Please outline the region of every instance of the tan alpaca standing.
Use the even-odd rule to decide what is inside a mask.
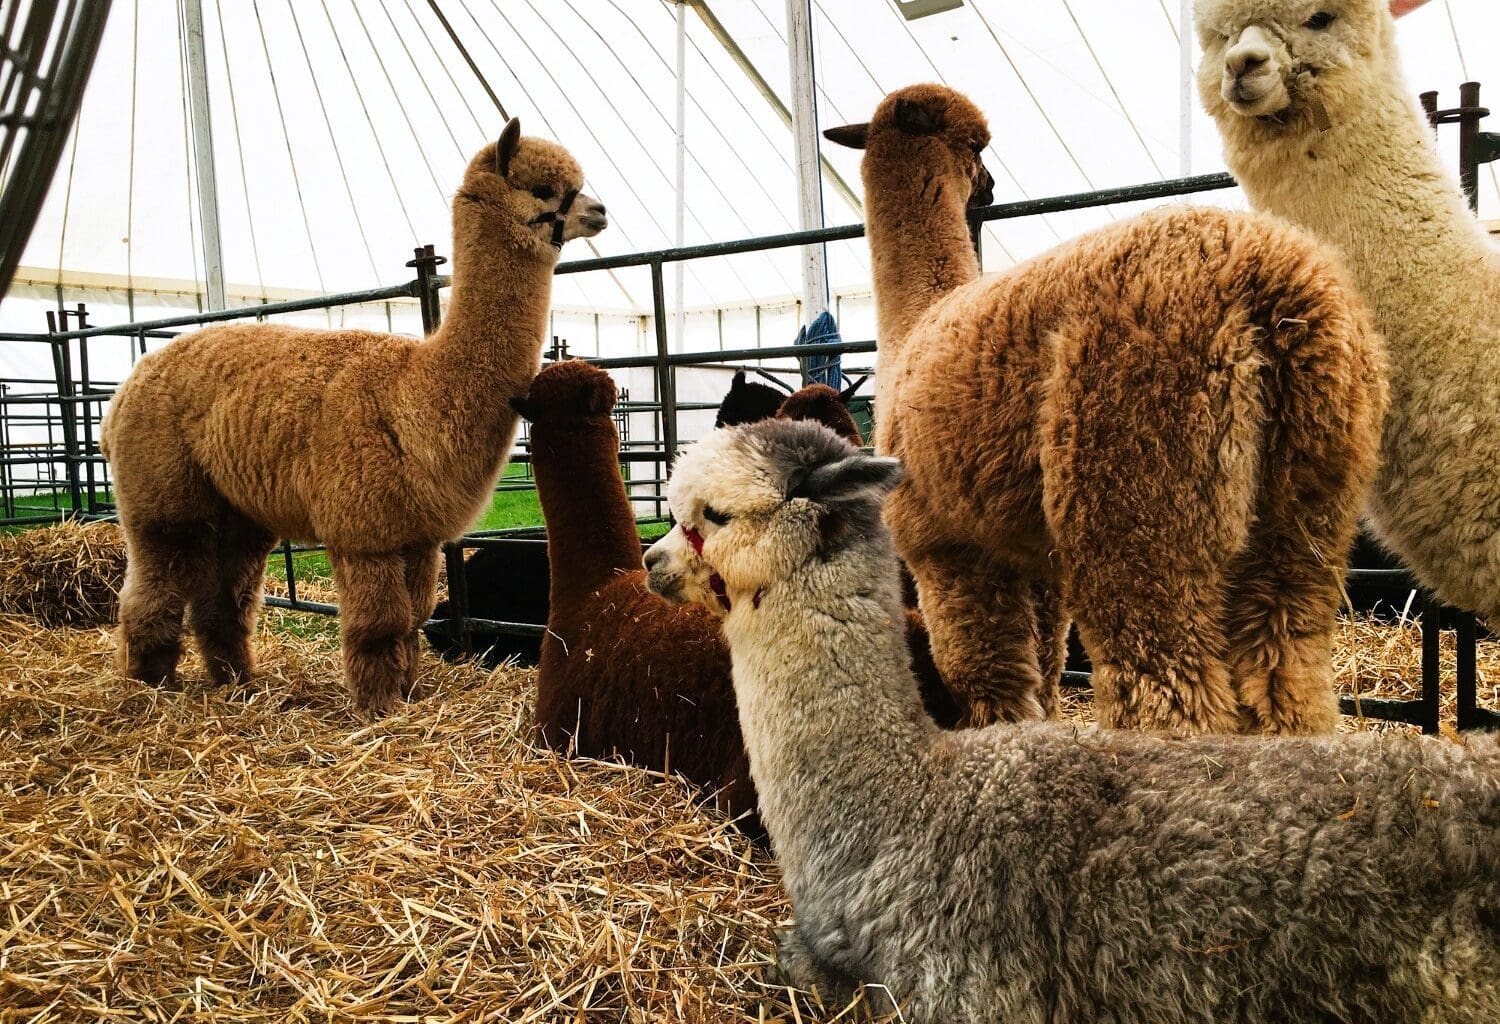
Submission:
[[[1389,345],[1393,397],[1369,516],[1377,534],[1442,599],[1500,624],[1500,252],[1485,235],[1438,155],[1433,134],[1401,72],[1393,22],[1383,0],[1344,0],[1315,4],[1294,0],[1197,0],[1194,19],[1204,52],[1198,71],[1200,95],[1222,134],[1226,161],[1254,206],[1298,223],[1344,253]]]
[[[341,599],[341,628],[347,681],[359,708],[376,714],[389,709],[412,681],[420,648],[416,632],[433,607],[438,546],[460,535],[487,501],[513,442],[517,418],[508,401],[524,393],[539,365],[554,269],[563,240],[596,234],[605,227],[604,207],[579,191],[583,173],[563,147],[522,136],[514,118],[499,139],[476,154],[454,199],[453,287],[448,316],[425,341],[356,330],[324,331],[266,324],[212,327],[183,337],[143,359],[116,395],[101,431],[129,552],[120,605],[121,671],[150,683],[171,681],[178,660],[184,611],[215,683],[246,677],[254,666],[249,639],[259,604],[264,561],[279,536],[326,543]]]
[[[1035,584],[1059,585],[1092,659],[1099,719],[1111,725],[1203,731],[1323,732],[1336,723],[1330,648],[1341,566],[1375,462],[1385,397],[1380,343],[1343,267],[1311,239],[1273,219],[1208,209],[1168,208],[1092,233],[995,277],[979,280],[964,207],[989,189],[979,154],[990,138],[983,115],[967,98],[940,86],[913,86],[886,97],[870,124],[829,130],[830,139],[866,149],[862,166],[880,338],[876,449],[901,457],[908,473],[886,510],[899,550],[916,577],[938,667],[949,685],[969,698],[977,720],[1041,716],[1054,681],[1042,675],[1037,641],[1059,627],[1033,597]]]

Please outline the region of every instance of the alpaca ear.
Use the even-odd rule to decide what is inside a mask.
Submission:
[[[916,101],[905,99],[897,99],[895,107],[895,122],[898,128],[908,135],[928,135],[936,133],[943,127],[940,117],[926,106]]]
[[[840,392],[838,396],[840,403],[847,408],[857,393],[859,389],[868,378],[868,375],[863,375]]]
[[[869,127],[869,123],[858,123],[841,126],[826,129],[823,134],[826,139],[839,145],[858,150],[866,149]]]
[[[743,390],[747,383],[745,370],[741,369],[736,371],[733,375],[729,394],[735,394]]]
[[[518,149],[521,136],[519,118],[514,116],[507,124],[500,136],[496,146],[495,169],[497,174],[503,178],[507,177],[511,162]]]
[[[534,411],[528,398],[527,397],[518,395],[510,399],[509,404],[513,410],[528,421],[534,421]]]
[[[892,490],[901,480],[903,473],[900,461],[894,457],[857,454],[812,469],[793,485],[787,497],[792,498],[803,497],[823,506],[834,506],[853,499],[866,497],[872,491],[880,497]]]

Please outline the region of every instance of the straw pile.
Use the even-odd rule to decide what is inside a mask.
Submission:
[[[113,621],[125,566],[125,549],[118,527],[110,523],[69,521],[57,526],[31,529],[0,538],[0,613],[27,614],[49,625],[95,626]]]
[[[47,625],[85,627],[106,625],[116,621],[118,593],[124,578],[126,559],[123,537],[116,523],[68,520],[56,525],[33,528],[0,538],[0,613],[28,615]],[[298,599],[336,604],[337,595],[330,579],[298,577]],[[284,581],[268,574],[265,581],[265,593],[283,597],[288,596]]]
[[[327,628],[293,639],[273,611],[258,641],[264,677],[243,689],[211,690],[195,658],[184,662],[181,692],[158,691],[121,679],[111,668],[112,641],[108,632],[46,629],[21,616],[0,619],[0,1022],[96,1020],[330,1021],[831,1020],[762,981],[775,927],[788,913],[771,863],[678,785],[633,768],[559,758],[527,744],[534,672],[501,668],[492,673],[424,658],[421,700],[373,726],[354,717],[340,688],[336,637]]]
[[[633,768],[559,758],[529,745],[534,671],[502,667],[492,672],[424,657],[419,699],[375,725],[356,718],[341,688],[336,621],[271,611],[256,640],[263,675],[253,684],[215,691],[194,655],[183,662],[181,689],[163,692],[122,679],[112,670],[113,638],[107,630],[48,628],[23,615],[0,617],[0,1023],[97,1020],[312,1021],[807,1021],[861,1018],[800,1003],[766,980],[775,929],[789,915],[772,863],[677,783]],[[1365,696],[1414,698],[1420,662],[1419,630],[1358,621],[1341,625],[1336,656],[1340,690]],[[1485,641],[1479,651],[1481,699],[1500,705],[1500,641]],[[1067,691],[1068,717],[1091,717],[1087,691]],[[1443,674],[1452,679],[1454,649],[1446,637]]]

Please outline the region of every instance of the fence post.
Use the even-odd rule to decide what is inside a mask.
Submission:
[[[655,366],[657,378],[657,394],[662,426],[661,434],[665,450],[665,469],[662,475],[667,477],[675,460],[677,445],[677,405],[675,395],[675,376],[671,361],[665,318],[663,267],[661,261],[655,259],[651,264],[653,313],[655,328]]]
[[[459,651],[466,657],[473,653],[472,630],[469,623],[468,591],[463,546],[461,542],[442,545],[447,580],[448,600],[447,625],[450,637]],[[413,290],[419,302],[424,337],[432,334],[441,322],[441,306],[438,293],[437,267],[446,262],[446,258],[436,255],[432,244],[415,247],[414,258],[405,265],[416,270]]]
[[[1419,724],[1424,734],[1436,734],[1439,730],[1440,690],[1440,670],[1441,604],[1432,593],[1423,589],[1421,599],[1421,631],[1422,651],[1421,664],[1422,686],[1422,703]]]
[[[72,514],[82,511],[83,502],[78,470],[78,438],[75,408],[73,402],[71,351],[70,340],[56,335],[67,330],[67,318],[72,310],[47,311],[48,330],[53,336],[51,343],[58,394],[58,400],[64,445],[64,465],[69,491]]]

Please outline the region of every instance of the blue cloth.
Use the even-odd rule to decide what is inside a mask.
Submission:
[[[809,383],[823,383],[837,390],[842,386],[841,356],[837,354],[816,354],[802,358],[804,379]],[[842,341],[832,313],[824,311],[811,324],[800,329],[795,341],[795,345],[834,343]]]

